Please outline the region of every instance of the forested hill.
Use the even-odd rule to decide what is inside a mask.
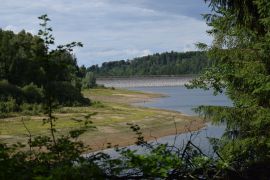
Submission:
[[[207,57],[205,52],[198,51],[186,52],[175,52],[167,52],[159,54],[159,53],[152,55],[136,58],[132,60],[125,60],[105,62],[100,66],[94,65],[88,68],[87,71],[94,72],[98,76],[134,76],[157,75],[172,75],[193,74],[197,74],[202,71],[205,67],[209,66],[209,61]]]

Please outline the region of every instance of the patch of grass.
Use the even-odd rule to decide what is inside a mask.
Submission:
[[[91,106],[94,108],[104,108],[105,106],[102,102],[98,101],[94,101]]]
[[[96,128],[89,131],[81,137],[86,144],[98,147],[93,149],[100,149],[100,147],[95,144],[102,144],[101,142],[117,141],[121,145],[126,145],[132,141],[134,136],[133,132],[130,129],[128,123],[134,123],[140,125],[144,131],[148,131],[152,128],[152,131],[162,131],[165,129],[170,127],[174,134],[174,120],[176,120],[178,125],[182,127],[186,125],[189,120],[194,120],[194,117],[188,117],[176,112],[157,109],[133,106],[125,102],[119,101],[114,102],[114,100],[125,99],[127,102],[135,96],[127,96],[130,95],[136,95],[135,97],[142,98],[149,97],[147,93],[141,93],[120,89],[93,89],[84,91],[84,94],[90,94],[94,98],[101,97],[106,98],[102,101],[94,101],[93,105],[86,107],[61,107],[54,112],[54,116],[57,117],[56,124],[58,135],[65,134],[71,129],[79,127],[81,125],[76,121],[80,120],[84,120],[86,116],[93,114],[90,119]],[[26,131],[21,120],[23,118],[26,125],[32,134],[49,134],[49,127],[47,124],[43,125],[43,119],[47,117],[43,115],[34,115],[24,116],[21,114],[15,114],[13,117],[0,119],[0,140],[5,139],[5,142],[9,143],[17,141],[26,142]],[[114,93],[123,95],[119,95],[115,98]],[[170,131],[164,131],[163,136]]]
[[[149,98],[162,97],[162,95],[160,94],[148,93],[140,91],[136,91],[132,90],[117,88],[118,89],[104,88],[93,88],[95,89],[91,89],[83,90],[83,92],[84,96],[88,97],[92,95],[95,96],[114,96],[121,95],[119,96],[131,95],[145,95],[149,97]]]

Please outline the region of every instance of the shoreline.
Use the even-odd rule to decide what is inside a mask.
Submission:
[[[170,110],[155,108],[143,107],[145,106],[133,104],[136,103],[141,103],[151,101],[155,101],[156,98],[163,98],[169,96],[165,94],[161,94],[139,91],[138,92],[143,94],[147,94],[147,97],[140,95],[131,96],[119,95],[127,99],[123,102],[120,96],[117,103],[125,103],[132,107],[154,110],[158,112],[164,112],[169,116],[170,120],[165,123],[165,125],[159,126],[160,125],[148,127],[143,123],[145,122],[140,122],[134,123],[140,126],[141,130],[143,136],[146,141],[150,141],[158,139],[167,136],[173,135],[177,135],[189,132],[197,131],[206,126],[205,121],[198,117],[181,113],[181,112]],[[115,146],[119,147],[123,147],[133,145],[135,145],[137,139],[135,133],[129,128],[124,132],[126,133],[121,132],[117,133],[111,133],[109,137],[105,136],[97,138],[91,143],[90,142],[91,150],[88,152],[102,151],[111,148]],[[105,146],[109,143],[111,147]],[[132,92],[132,90],[124,90]],[[120,94],[112,94],[117,96]],[[112,101],[115,99],[111,99],[108,101]],[[100,100],[98,97],[96,100]]]
[[[92,149],[86,152],[90,152],[107,149],[107,144],[111,142],[111,146],[119,145],[121,147],[135,144],[136,140],[136,135],[130,128],[130,124],[136,124],[140,126],[145,140],[152,140],[177,133],[184,133],[190,131],[195,131],[205,126],[205,122],[200,118],[187,115],[174,111],[132,105],[133,103],[151,101],[155,100],[155,98],[161,98],[165,95],[159,94],[149,93],[124,89],[101,88],[97,89],[92,89],[83,91],[85,97],[90,98],[93,102],[93,106],[83,107],[63,107],[54,112],[54,115],[57,119],[56,124],[57,136],[66,135],[69,131],[79,127],[78,121],[83,121],[90,114],[94,114],[90,120],[92,121],[95,128],[88,131],[78,139],[81,140]],[[27,136],[25,136],[25,128],[20,119],[25,118],[24,123],[33,135],[49,135],[48,124],[42,125],[43,119],[46,117],[42,114],[32,115],[15,114],[17,115],[3,119],[0,123],[0,140],[8,144],[13,144],[17,142],[27,145]]]
[[[88,145],[92,148],[90,150],[85,153],[87,153],[106,150],[111,148],[118,147],[125,147],[129,146],[136,145],[137,138],[134,132],[132,136],[129,135],[123,136],[123,134],[114,134],[109,137],[105,137],[97,139]],[[144,140],[149,141],[157,140],[164,137],[169,136],[177,135],[186,133],[191,132],[197,131],[207,126],[206,125],[205,123],[192,122],[189,127],[184,126],[177,126],[176,130],[174,126],[168,127],[163,127],[163,129],[151,129],[153,130],[147,129],[142,130],[142,134],[144,138]],[[129,132],[132,132],[131,128]],[[106,145],[110,145],[109,147]]]

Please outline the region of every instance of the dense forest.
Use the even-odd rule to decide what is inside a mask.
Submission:
[[[204,68],[209,67],[210,60],[207,57],[205,52],[196,51],[192,52],[171,52],[161,53],[162,54],[157,53],[153,55],[150,55],[133,59],[134,60],[125,60],[105,62],[99,67],[98,65],[94,65],[86,69],[88,70],[86,71],[93,72],[98,76],[136,76],[159,75],[172,75],[193,74],[197,74],[201,72]]]

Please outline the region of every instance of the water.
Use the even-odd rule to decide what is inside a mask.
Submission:
[[[209,142],[208,138],[220,138],[225,130],[225,126],[223,125],[215,126],[217,125],[212,125],[211,123],[207,123],[207,126],[198,131],[179,134],[175,135],[167,136],[157,139],[157,141],[150,141],[149,143],[154,144],[152,145],[159,144],[168,144],[168,146],[171,146],[176,147],[180,149],[183,148],[188,141],[191,140],[193,144],[194,144],[198,147],[199,147],[202,152],[210,156],[215,157],[212,147]],[[127,148],[131,150],[136,150],[138,154],[143,154],[148,152],[147,148],[144,148],[140,146],[135,145],[127,146],[129,147]],[[101,151],[104,153],[109,154],[112,158],[116,158],[120,157],[119,153],[117,152],[112,148]],[[177,149],[173,149],[171,150],[175,150]]]
[[[146,92],[160,93],[166,95],[166,97],[155,99],[154,101],[141,103],[136,103],[136,105],[144,106],[177,111],[190,115],[196,115],[192,109],[198,106],[203,105],[228,106],[232,106],[232,102],[228,98],[227,96],[223,94],[215,96],[213,95],[213,91],[206,91],[199,89],[187,89],[183,86],[175,86],[171,87],[140,87],[130,88],[128,89]],[[198,131],[194,132],[185,133],[163,137],[158,139],[158,143],[166,143],[169,145],[173,145],[177,147],[183,147],[184,144],[186,144],[188,140],[192,140],[193,143],[197,146],[205,153],[212,156],[213,151],[209,142],[208,138],[220,138],[224,132],[225,128],[225,125],[212,125],[211,123],[207,123],[206,127],[205,127]],[[131,149],[135,149],[139,151],[139,153],[144,153],[144,149],[134,145],[128,147]],[[114,157],[117,156],[117,153],[111,149],[104,151]]]
[[[232,103],[228,97],[224,94],[220,94],[216,96],[213,95],[213,90],[206,91],[201,89],[188,89],[183,86],[175,86],[173,87],[145,87],[129,88],[132,90],[136,90],[146,92],[160,93],[166,95],[166,97],[157,99],[154,101],[142,103],[137,103],[136,105],[144,106],[177,111],[190,115],[196,115],[193,109],[201,105],[227,106],[232,106]],[[193,143],[201,149],[204,153],[209,154],[214,153],[209,143],[209,138],[220,138],[223,134],[225,130],[225,125],[212,125],[211,123],[207,123],[207,126],[198,131],[163,137],[158,139],[158,143],[167,143],[170,145],[174,145],[178,147],[183,146],[188,140],[192,140]]]
[[[183,86],[174,86],[172,87],[142,87],[130,88],[128,89],[146,92],[158,93],[166,95],[167,97],[160,98],[153,101],[141,103],[136,103],[136,105],[138,105],[148,107],[153,107],[157,108],[177,111],[190,115],[196,115],[192,109],[197,107],[201,105],[227,106],[232,106],[232,102],[230,101],[226,95],[222,94],[215,96],[213,94],[213,90],[205,91],[201,89],[188,89]]]

